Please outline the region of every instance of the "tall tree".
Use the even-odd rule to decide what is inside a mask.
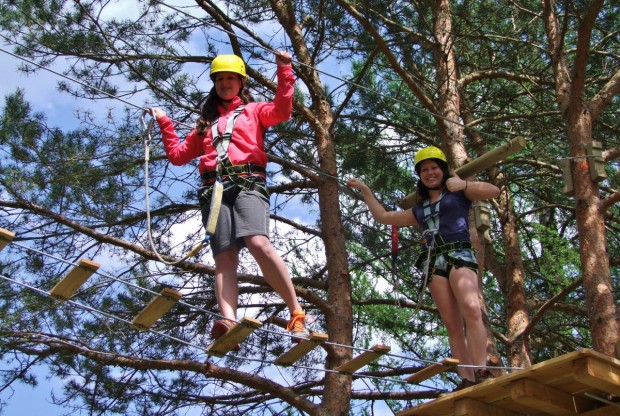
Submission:
[[[620,70],[606,70],[599,81],[587,74],[589,65],[597,67],[602,64],[596,54],[599,46],[604,51],[609,36],[618,40],[610,26],[610,19],[618,13],[618,7],[603,10],[604,1],[594,1],[584,4],[577,2],[559,6],[553,1],[543,1],[543,16],[548,43],[547,51],[554,75],[555,93],[561,115],[565,123],[569,149],[570,171],[574,189],[575,209],[579,239],[583,282],[594,349],[613,356],[620,331],[620,315],[613,295],[605,226],[605,218],[610,207],[620,200],[620,193],[616,190],[605,197],[601,195],[600,187],[592,174],[592,166],[598,163],[592,151],[596,121],[609,107],[614,98],[620,91]],[[569,25],[573,27],[574,35],[569,38],[563,33]],[[567,48],[574,48],[571,59]]]

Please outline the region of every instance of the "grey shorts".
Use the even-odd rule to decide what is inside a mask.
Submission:
[[[474,250],[469,248],[465,248],[442,253],[435,256],[431,256],[429,265],[426,257],[428,252],[424,251],[421,255],[420,261],[421,265],[420,269],[424,274],[428,268],[429,271],[429,282],[433,275],[437,275],[448,278],[452,269],[462,267],[467,267],[477,272],[478,266]]]
[[[224,251],[235,244],[239,249],[245,246],[243,237],[258,235],[269,236],[269,200],[259,192],[251,190],[240,190],[238,194],[231,196],[224,193],[214,234],[210,238],[210,244],[213,255]],[[202,221],[205,228],[208,219],[210,207],[210,199],[201,204]]]

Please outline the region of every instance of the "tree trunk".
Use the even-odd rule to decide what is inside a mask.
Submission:
[[[344,345],[352,345],[353,328],[351,286],[348,274],[348,259],[340,209],[335,142],[332,126],[334,121],[333,113],[317,71],[314,67],[299,24],[296,19],[290,1],[272,0],[272,7],[283,27],[290,37],[298,59],[306,64],[299,69],[299,75],[304,81],[312,100],[312,112],[302,109],[314,132],[320,172],[316,180],[319,199],[319,211],[327,265],[328,293],[329,310],[322,310],[325,316],[329,339],[333,343]],[[352,377],[329,372],[325,376],[325,387],[319,414],[327,416],[345,416],[349,414],[352,383]],[[335,347],[327,347],[326,369],[334,369],[352,358],[351,348]]]
[[[318,183],[319,205],[323,239],[327,261],[328,285],[328,302],[331,307],[325,317],[329,334],[329,340],[337,344],[352,345],[352,310],[351,285],[348,274],[347,253],[345,243],[345,235],[341,217],[338,188],[336,162],[335,142],[327,127],[332,125],[333,116],[329,104],[325,99],[315,106],[318,118],[326,128],[317,130],[316,141],[321,171],[330,176],[319,176]],[[327,372],[321,413],[325,415],[340,415],[345,416],[349,414],[352,378],[348,376]],[[352,353],[350,348],[335,347],[328,349],[326,368],[333,369],[352,358]]]
[[[524,332],[528,325],[530,319],[526,303],[526,294],[524,288],[524,276],[517,221],[511,206],[511,201],[507,192],[504,190],[498,199],[500,207],[500,222],[504,243],[504,249],[506,254],[505,265],[505,279],[502,292],[505,296],[507,321],[507,338],[509,342],[506,349],[509,365],[513,367],[531,366],[528,337]]]
[[[587,312],[589,317],[589,325],[594,350],[615,357],[615,347],[620,329],[611,284],[611,279],[609,261],[606,244],[605,215],[599,195],[598,185],[590,178],[589,163],[586,144],[592,141],[591,134],[592,130],[590,114],[585,104],[570,107],[567,121],[569,134],[572,174],[576,207],[577,227],[580,244],[580,255]]]

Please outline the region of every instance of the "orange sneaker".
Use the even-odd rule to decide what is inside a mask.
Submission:
[[[310,336],[310,331],[306,328],[305,321],[306,316],[304,310],[297,310],[293,312],[293,315],[287,325],[287,331],[293,335],[293,342],[299,343],[302,339],[306,339]]]

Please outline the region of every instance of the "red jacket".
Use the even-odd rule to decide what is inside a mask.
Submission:
[[[287,120],[292,116],[292,98],[294,90],[294,76],[290,65],[277,66],[277,76],[278,84],[273,102],[255,102],[246,104],[244,110],[238,117],[234,126],[232,137],[228,150],[229,159],[233,165],[250,164],[266,167],[267,158],[264,148],[264,135],[267,128]],[[195,129],[188,134],[182,143],[174,129],[172,120],[167,117],[159,117],[158,123],[162,133],[164,148],[168,158],[173,165],[183,165],[200,156],[199,172],[212,171],[216,170],[216,162],[217,152],[212,143],[212,134],[209,128],[206,135],[198,135]],[[220,114],[218,125],[219,133],[224,133],[227,120],[238,106],[243,104],[239,97],[235,97],[227,110],[219,106]]]

